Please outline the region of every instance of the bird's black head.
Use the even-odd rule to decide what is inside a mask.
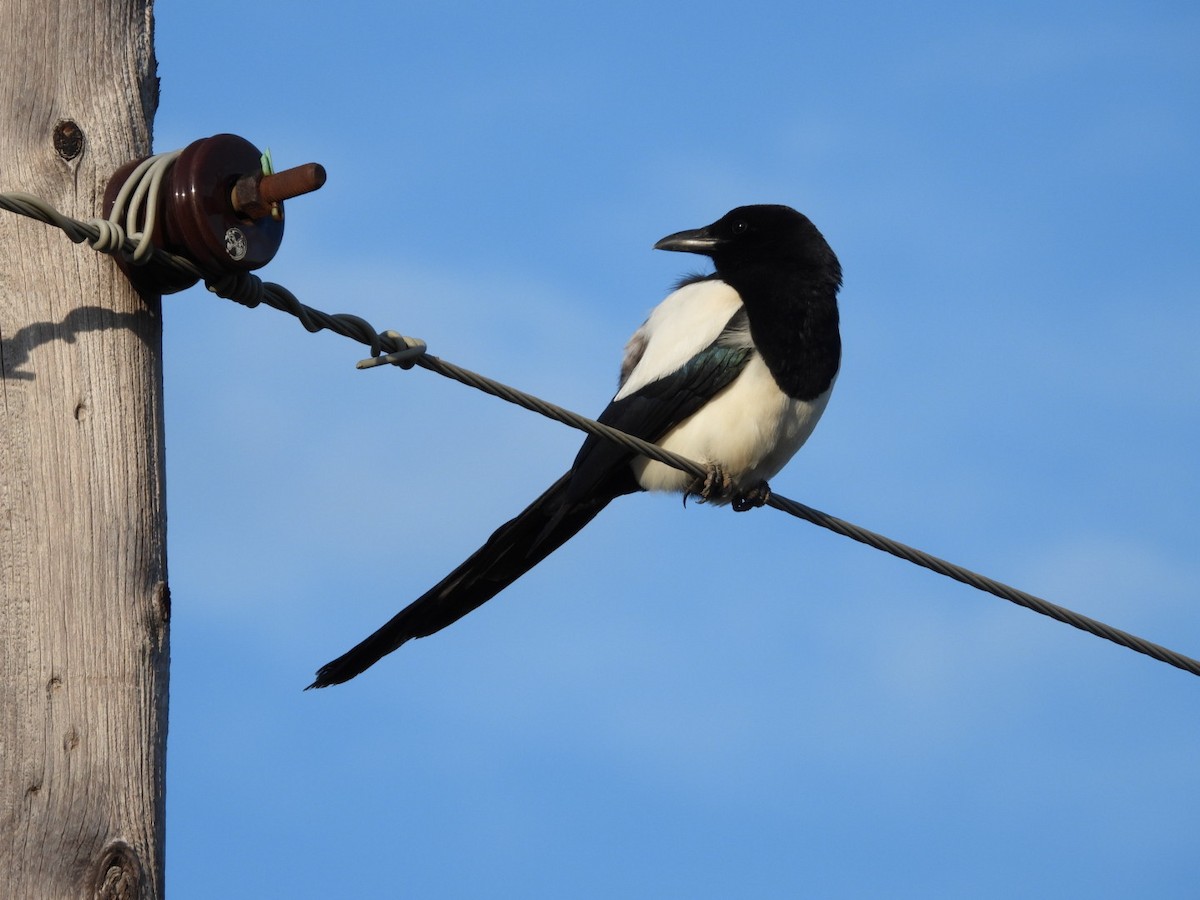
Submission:
[[[841,270],[837,258],[822,235],[806,216],[789,207],[781,205],[751,205],[736,208],[712,224],[699,229],[678,232],[662,239],[655,244],[655,249],[689,252],[708,256],[713,260],[718,275],[761,265],[793,265],[813,276],[840,284]]]

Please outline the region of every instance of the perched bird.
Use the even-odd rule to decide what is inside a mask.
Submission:
[[[709,476],[700,479],[633,453],[607,440],[588,436],[570,469],[519,515],[496,530],[486,543],[449,575],[347,653],[320,668],[311,689],[348,681],[409,640],[433,634],[485,603],[572,537],[616,497],[641,490],[678,492],[740,511],[763,505],[769,497],[768,482],[805,442],[824,410],[839,368],[841,349],[836,300],[842,270],[834,253],[809,218],[784,205],[738,207],[707,227],[668,235],[655,248],[710,256],[715,272],[686,278],[650,315],[628,342],[621,367],[619,390],[598,420],[705,465]]]

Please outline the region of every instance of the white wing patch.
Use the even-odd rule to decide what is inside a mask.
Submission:
[[[713,342],[729,320],[741,307],[741,299],[733,288],[720,280],[706,280],[683,286],[664,299],[631,338],[626,347],[622,365],[620,389],[613,399],[618,400],[630,395],[646,385],[678,370],[690,359]]]

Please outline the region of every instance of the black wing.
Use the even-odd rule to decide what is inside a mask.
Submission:
[[[648,441],[657,442],[668,432],[696,412],[735,379],[756,351],[745,338],[745,310],[739,310],[713,342],[676,371],[644,386],[629,396],[610,402],[597,421]],[[634,457],[634,453],[607,439],[588,436],[574,461],[568,497],[572,499],[590,495],[598,486],[627,471],[625,464]]]

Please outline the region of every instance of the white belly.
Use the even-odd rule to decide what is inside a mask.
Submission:
[[[746,491],[777,474],[806,441],[826,407],[832,388],[813,401],[792,400],[780,392],[761,358],[754,356],[732,384],[695,414],[667,433],[659,443],[664,448],[705,465],[718,464],[733,481],[735,491]],[[692,476],[661,463],[640,457],[631,464],[639,484],[646,490],[683,492],[693,480]],[[727,499],[712,502],[728,503]]]

